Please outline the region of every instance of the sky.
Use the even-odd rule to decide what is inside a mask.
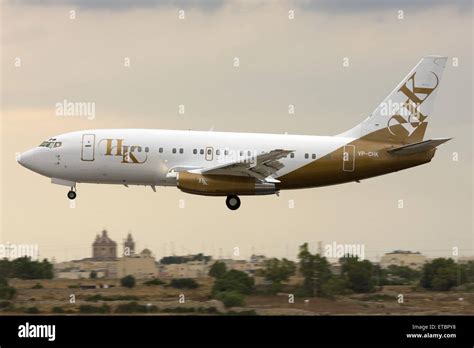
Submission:
[[[419,251],[431,257],[452,255],[453,248],[459,248],[459,255],[474,255],[472,190],[473,186],[473,16],[472,1],[216,1],[97,1],[74,0],[24,1],[1,2],[0,185],[0,243],[38,244],[41,256],[61,261],[91,256],[91,243],[104,227],[118,244],[131,232],[139,249],[147,247],[159,258],[165,255],[203,252],[218,257],[248,258],[252,253],[295,259],[299,245],[307,241],[315,253],[319,244],[364,244],[366,258],[377,260],[385,253],[396,249]],[[50,184],[50,180],[16,164],[15,155],[37,145],[51,136],[76,130],[99,128],[148,128],[320,135],[335,135],[350,128],[366,118],[425,54],[449,56],[425,138],[452,137],[451,141],[440,147],[431,163],[408,170],[355,183],[313,189],[284,191],[278,196],[242,197],[242,207],[233,213],[226,208],[223,197],[204,197],[185,194],[174,188],[158,188],[155,194],[150,188],[79,184],[74,209],[66,197],[67,187]],[[56,116],[55,105],[63,100],[95,103],[95,118]],[[294,105],[295,114],[288,114],[288,105]],[[180,104],[185,106],[184,114],[178,113]]]

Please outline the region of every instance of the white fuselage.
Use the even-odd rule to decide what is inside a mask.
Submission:
[[[288,156],[280,160],[285,166],[274,175],[276,179],[326,155],[351,142],[354,138],[331,136],[316,136],[272,134],[212,132],[169,130],[132,129],[98,129],[61,134],[49,140],[62,143],[57,147],[38,147],[21,154],[18,160],[24,166],[34,171],[51,178],[75,183],[95,183],[145,185],[167,185],[167,174],[174,170],[205,168],[251,156],[277,149],[289,149],[294,150],[292,157]]]

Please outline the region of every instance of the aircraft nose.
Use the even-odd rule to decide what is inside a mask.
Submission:
[[[35,171],[35,170],[37,166],[37,158],[35,158],[36,149],[32,149],[17,155],[16,159],[18,163],[25,167],[26,168]]]

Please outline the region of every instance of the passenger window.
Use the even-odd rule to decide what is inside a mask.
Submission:
[[[212,154],[212,149],[209,148],[207,151],[207,154],[210,155]]]
[[[181,154],[185,153],[184,152],[183,148],[180,148],[179,153]]]
[[[316,159],[316,154],[312,154],[312,159]]]
[[[308,159],[309,157],[308,153],[305,153],[305,159]]]
[[[200,149],[200,154],[203,155],[204,154],[204,150],[202,149]]]
[[[294,154],[293,151],[290,155],[290,158],[294,158]]]
[[[145,152],[148,153],[149,151],[149,147],[145,147]]]
[[[243,156],[244,152],[242,151],[239,152],[240,156]]]
[[[159,149],[159,153],[163,153],[163,149],[161,146]]]
[[[225,156],[229,155],[228,154],[228,150],[225,150],[224,153]]]
[[[197,149],[193,149],[193,154],[197,154]]]
[[[218,148],[216,151],[216,155],[219,156],[220,155],[220,151]]]
[[[177,153],[176,152],[176,148],[173,148],[172,151],[173,154]]]
[[[251,151],[249,150],[248,149],[247,154],[250,158],[251,154]]]

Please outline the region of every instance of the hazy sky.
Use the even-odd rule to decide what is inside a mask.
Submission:
[[[1,242],[39,244],[41,256],[61,260],[90,256],[94,235],[107,227],[110,236],[120,243],[130,230],[141,248],[148,247],[157,255],[201,252],[230,257],[234,247],[239,247],[242,259],[254,252],[293,259],[300,244],[307,241],[315,252],[318,241],[365,245],[366,257],[373,258],[393,249],[420,251],[430,256],[449,256],[453,247],[458,247],[464,255],[473,255],[473,89],[473,14],[471,1],[243,1],[98,1],[9,1],[1,3]],[[425,54],[450,56],[425,136],[455,138],[441,147],[430,164],[361,182],[323,188],[281,192],[281,196],[242,197],[242,207],[234,213],[226,208],[223,197],[214,198],[188,195],[175,188],[158,188],[156,194],[149,188],[79,184],[75,209],[70,207],[66,187],[51,184],[48,179],[17,165],[14,154],[36,146],[51,135],[88,128],[152,128],[230,131],[327,135],[338,134],[363,120]],[[55,116],[55,104],[64,100],[96,103],[96,119]],[[288,104],[295,104],[295,115],[288,115]],[[185,115],[178,114],[178,105],[185,105]],[[179,10],[184,10],[185,20],[178,19]],[[404,209],[398,209],[398,200],[404,199]],[[240,67],[233,66],[235,56],[240,59]],[[343,58],[349,58],[349,67],[343,67]],[[130,67],[124,67],[125,58],[130,58]],[[184,200],[185,208],[179,208],[179,199]],[[290,9],[294,11],[294,19],[288,19]],[[289,208],[289,200],[294,200],[294,208]],[[455,151],[459,160],[453,161]]]

